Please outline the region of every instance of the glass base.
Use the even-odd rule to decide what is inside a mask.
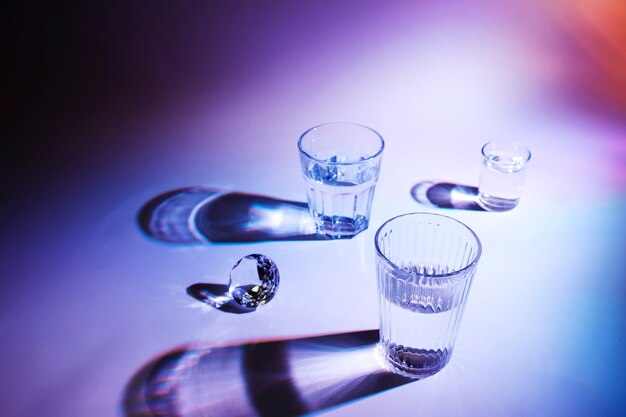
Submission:
[[[369,223],[367,218],[363,216],[357,216],[355,219],[341,216],[317,216],[316,221],[317,233],[325,236],[331,239],[350,239],[368,228]]]
[[[480,194],[478,201],[478,204],[486,210],[498,212],[503,211],[507,211],[511,210],[517,206],[519,202],[519,198],[515,199],[511,199],[496,197],[492,196],[488,194]]]
[[[447,349],[441,350],[431,350],[412,348],[407,348],[401,345],[396,346],[395,344],[386,345],[381,342],[378,345],[378,350],[379,356],[388,370],[392,372],[409,378],[418,379],[423,379],[431,376],[439,372],[446,366],[452,354]]]

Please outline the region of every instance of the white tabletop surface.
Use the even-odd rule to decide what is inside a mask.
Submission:
[[[376,329],[378,325],[373,240],[376,229],[387,219],[404,212],[427,211],[449,215],[468,224],[482,240],[483,252],[450,364],[435,376],[319,412],[329,416],[524,416],[623,415],[626,411],[626,301],[626,129],[612,118],[579,110],[549,90],[552,41],[538,16],[475,1],[472,7],[423,6],[397,1],[382,9],[370,2],[294,6],[288,3],[248,6],[119,6],[104,14],[105,6],[87,12],[82,26],[69,16],[70,34],[84,30],[96,46],[86,71],[100,71],[85,82],[102,84],[85,94],[85,105],[75,105],[46,147],[57,160],[32,171],[32,180],[17,180],[6,206],[0,324],[3,416],[126,416],[122,400],[131,377],[143,366],[171,350],[191,343],[220,344]],[[158,195],[181,187],[204,186],[295,201],[306,201],[295,141],[310,126],[331,121],[353,121],[372,127],[385,138],[386,146],[369,229],[350,240],[180,244],[159,242],[143,233],[136,222],[140,207]],[[528,146],[533,153],[520,206],[506,214],[434,208],[418,204],[409,191],[417,183],[428,179],[477,186],[481,144],[491,139],[514,140]],[[185,294],[186,286],[200,282],[226,283],[229,270],[238,259],[253,252],[270,256],[280,268],[281,282],[276,298],[253,314],[228,314],[209,307]]]

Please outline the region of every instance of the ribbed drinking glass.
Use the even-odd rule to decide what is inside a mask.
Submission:
[[[394,217],[382,225],[376,233],[375,241],[379,302],[380,337],[379,348],[384,362],[392,371],[409,377],[421,379],[432,375],[441,370],[450,360],[458,330],[481,252],[481,244],[475,233],[463,223],[449,217],[430,213],[410,213]]]

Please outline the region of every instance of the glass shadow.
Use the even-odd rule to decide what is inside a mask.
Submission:
[[[427,180],[416,184],[412,187],[411,192],[412,197],[419,203],[430,207],[450,209],[481,211],[487,211],[478,204],[478,188],[476,187],[452,183],[440,182],[436,182],[432,180]]]
[[[201,415],[232,416],[297,416],[319,411],[415,381],[388,371],[377,358],[378,329],[363,331],[220,346],[186,346],[170,351],[148,363],[132,377],[126,388],[123,403],[126,417],[169,416],[189,417]]]
[[[228,191],[213,188],[199,187],[187,187],[170,191],[155,197],[143,206],[137,216],[138,225],[145,234],[154,239],[165,242],[183,244],[198,244],[210,242],[219,243],[239,243],[276,240],[326,240],[327,237],[317,234],[314,222],[310,216],[307,203],[282,200],[267,196]]]

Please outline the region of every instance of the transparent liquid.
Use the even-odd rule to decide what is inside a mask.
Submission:
[[[331,164],[324,164],[313,161],[309,161],[303,173],[305,177],[308,203],[310,212],[315,221],[318,232],[333,238],[349,238],[368,228],[371,205],[378,173],[378,165],[368,161],[361,164],[343,165],[333,165],[337,160],[336,156],[328,159]]]
[[[517,206],[522,192],[526,170],[526,166],[524,161],[518,158],[504,154],[505,155],[491,155],[483,160],[480,172],[479,191],[479,201],[482,206],[491,211],[504,211],[509,210]]]
[[[471,280],[458,277],[439,278],[411,273],[416,268],[408,268],[395,274],[379,264],[380,342],[381,354],[385,360],[395,371],[408,376],[421,378],[432,375],[442,369],[449,361],[453,348],[456,333]],[[436,271],[442,268],[429,268]]]

